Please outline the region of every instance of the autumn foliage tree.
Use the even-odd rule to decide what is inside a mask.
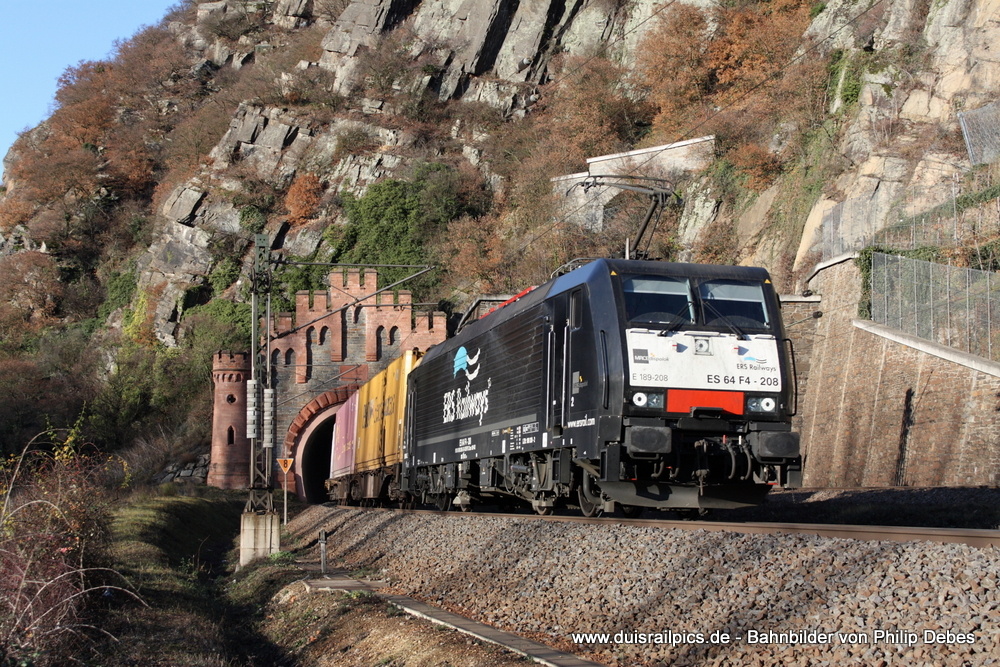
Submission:
[[[655,106],[654,128],[660,136],[676,136],[705,113],[705,106],[711,91],[711,71],[708,65],[709,23],[705,12],[696,6],[676,3],[648,32],[637,56],[637,81],[648,93],[649,102]]]
[[[117,43],[113,57],[106,61],[84,61],[68,68],[59,79],[55,98],[56,108],[42,129],[23,135],[16,144],[18,158],[10,167],[11,192],[0,208],[0,226],[6,229],[27,221],[40,207],[57,204],[71,217],[91,198],[111,194],[118,199],[148,197],[161,164],[158,148],[164,137],[185,114],[178,112],[164,114],[158,104],[165,98],[185,99],[201,84],[190,73],[190,65],[177,40],[163,27],[144,29],[129,40]]]
[[[626,86],[627,71],[621,66],[604,57],[567,57],[554,66],[560,72],[544,100],[541,123],[549,128],[551,139],[545,142],[545,148],[551,150],[563,146],[566,153],[563,157],[579,164],[583,163],[587,157],[624,150],[632,147],[648,128],[652,111],[651,107]]]
[[[17,347],[25,336],[38,331],[42,326],[51,323],[56,312],[62,290],[58,269],[52,257],[39,252],[23,252],[0,257],[0,272],[5,278],[0,284],[0,338],[5,346]]]
[[[640,47],[636,78],[656,107],[654,134],[657,142],[668,142],[703,134],[715,134],[722,151],[733,156],[736,167],[749,175],[751,188],[765,187],[780,171],[782,158],[767,147],[782,123],[800,125],[812,123],[820,110],[819,104],[825,73],[823,59],[814,55],[808,58],[795,55],[802,43],[802,35],[810,21],[811,4],[803,0],[746,1],[720,4],[709,10],[678,4],[663,13]]]
[[[597,56],[589,58],[568,57],[558,60],[552,68],[559,73],[541,92],[541,98],[527,119],[495,130],[495,140],[488,149],[491,162],[511,183],[508,203],[516,207],[538,211],[544,206],[542,200],[552,194],[551,177],[586,169],[586,159],[592,156],[628,150],[649,130],[653,109],[638,92],[629,87],[627,73],[622,66],[604,57]]]
[[[319,177],[309,171],[297,176],[285,195],[284,203],[288,213],[288,221],[293,225],[302,223],[314,217],[319,209],[324,192],[324,187]]]

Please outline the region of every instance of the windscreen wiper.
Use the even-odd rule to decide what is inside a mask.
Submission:
[[[702,298],[701,303],[711,309],[716,316],[723,321],[730,330],[737,335],[738,339],[743,340],[749,340],[749,336],[740,328],[736,325],[711,304],[711,300],[706,298]]]
[[[662,337],[679,329],[686,324],[690,324],[694,321],[691,317],[694,313],[694,302],[690,300],[676,312],[671,314],[672,321],[668,323],[662,323],[665,328],[658,330],[657,335]],[[654,322],[648,322],[651,324]]]

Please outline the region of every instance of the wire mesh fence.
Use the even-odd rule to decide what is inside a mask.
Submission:
[[[1000,155],[1000,105],[994,102],[975,110],[957,113],[970,159],[972,165],[993,163]]]
[[[996,183],[990,172],[983,172],[963,183],[953,182],[940,185],[932,192],[927,189],[910,189],[885,212],[865,200],[850,199],[836,205],[824,215],[822,230],[822,258],[826,260],[873,245],[903,250],[926,246],[953,247],[976,245],[1000,235],[1000,183]],[[939,203],[926,207],[928,201]]]
[[[872,255],[871,288],[872,320],[918,337],[996,361],[1000,361],[1000,331],[994,332],[993,320],[1000,322],[1000,281],[995,273],[878,253]]]

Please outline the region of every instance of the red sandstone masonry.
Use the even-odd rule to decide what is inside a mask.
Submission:
[[[246,417],[247,381],[250,373],[250,359],[248,354],[219,351],[213,357],[214,398],[211,461],[206,484],[225,489],[246,488],[249,484],[249,470],[250,454],[246,433]]]
[[[300,292],[296,294],[295,313],[279,313],[272,323],[271,382],[278,397],[276,420],[277,439],[284,442],[286,455],[298,458],[299,438],[311,425],[327,418],[334,408],[350,396],[343,388],[359,385],[384,368],[404,350],[416,348],[424,350],[444,340],[446,335],[446,316],[439,312],[412,312],[412,294],[405,291],[377,294],[378,272],[352,269],[333,271],[329,277],[330,290],[323,292]],[[246,453],[245,471],[249,469],[249,443],[245,437],[245,392],[244,385],[241,446]],[[213,465],[219,435],[213,431]],[[218,409],[216,414],[236,417]],[[216,402],[220,401],[217,383]],[[295,484],[301,489],[300,479]]]

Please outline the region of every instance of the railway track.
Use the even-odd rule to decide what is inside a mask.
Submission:
[[[314,531],[322,527],[330,537],[330,557],[352,568],[365,567],[385,574],[402,593],[430,602],[445,602],[451,610],[492,625],[549,640],[564,649],[604,664],[794,664],[821,661],[828,664],[979,664],[984,656],[997,654],[1000,637],[989,620],[999,600],[1000,531],[992,530],[803,523],[800,519],[692,521],[516,514],[310,508],[299,521],[300,530]],[[874,633],[907,632],[905,641],[891,641]],[[827,639],[803,640],[789,633],[820,633]],[[676,633],[682,639],[657,639],[659,632]],[[709,640],[717,631],[729,634],[731,639]],[[824,507],[816,507],[815,519],[824,520]]]
[[[938,543],[958,543],[980,548],[993,547],[1000,548],[1000,530],[920,527],[802,523],[757,522],[689,521],[654,519],[633,519],[617,517],[596,517],[590,518],[578,516],[490,513],[468,513],[497,517],[586,524],[611,524],[654,527],[685,530],[724,531],[748,534],[806,534],[832,538],[904,542],[927,541]],[[367,508],[367,511],[385,511],[420,514],[440,514],[440,511],[418,509],[408,510]]]

